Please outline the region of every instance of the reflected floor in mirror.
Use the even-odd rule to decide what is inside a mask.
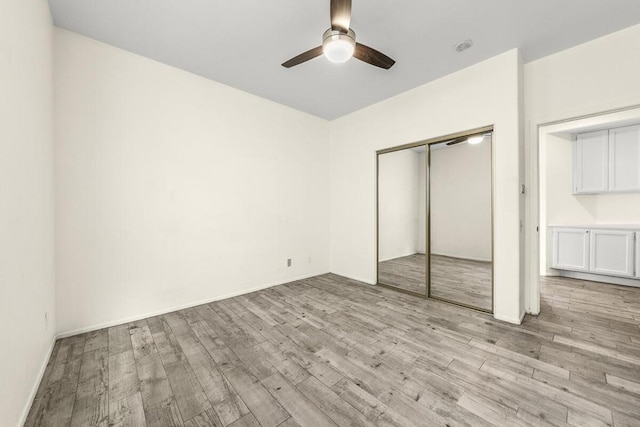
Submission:
[[[491,263],[469,260],[438,255],[431,255],[431,296],[486,310],[492,310],[492,287],[491,282],[492,272]],[[397,258],[379,263],[379,282],[391,286],[404,290],[421,294],[425,294],[425,254],[414,254],[408,256]]]
[[[492,263],[437,255],[431,255],[431,296],[489,311],[492,311]]]
[[[378,270],[378,282],[386,285],[395,287],[405,291],[413,292],[422,295],[426,295],[426,277],[425,254],[414,254],[385,261],[379,263]]]

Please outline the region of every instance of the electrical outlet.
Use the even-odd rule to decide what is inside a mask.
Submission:
[[[45,329],[48,329],[48,312],[45,312],[44,316],[45,324]]]
[[[292,259],[290,258],[288,259],[287,260],[287,267],[291,267],[292,265]]]
[[[310,255],[308,258],[308,263],[310,264],[312,261],[312,259]]]

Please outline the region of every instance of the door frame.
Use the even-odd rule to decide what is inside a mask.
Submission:
[[[543,118],[530,121],[528,128],[528,148],[525,152],[527,170],[525,175],[527,179],[526,187],[530,196],[525,198],[525,300],[525,311],[530,314],[536,315],[540,314],[540,248],[542,237],[547,235],[547,230],[540,230],[540,220],[542,216],[540,198],[542,174],[540,169],[542,152],[541,141],[541,135],[557,132],[559,128],[564,127],[568,129],[584,126],[614,126],[618,123],[640,121],[640,104],[633,104],[627,106],[612,108],[603,107],[600,111],[572,115],[568,114],[557,118]]]

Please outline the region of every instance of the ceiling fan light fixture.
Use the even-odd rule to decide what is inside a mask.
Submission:
[[[328,60],[334,63],[342,63],[347,61],[352,57],[355,50],[356,43],[355,38],[355,33],[349,29],[347,33],[336,30],[328,29],[323,36],[323,53]]]

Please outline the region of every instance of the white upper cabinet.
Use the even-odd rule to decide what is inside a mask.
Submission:
[[[590,240],[590,271],[597,274],[632,277],[635,273],[635,258],[634,254],[635,250],[635,232],[624,230],[612,230],[592,229]]]
[[[613,192],[631,192],[640,191],[640,125],[635,125],[612,129],[577,134],[574,144],[574,194],[587,194]]]
[[[640,126],[637,125],[614,129],[609,130],[609,152],[610,162],[609,175],[610,191],[636,191],[640,189]]]
[[[608,191],[609,186],[608,182],[609,174],[609,139],[608,130],[578,134],[575,141],[574,150],[574,193],[578,194],[583,193],[596,193]]]

